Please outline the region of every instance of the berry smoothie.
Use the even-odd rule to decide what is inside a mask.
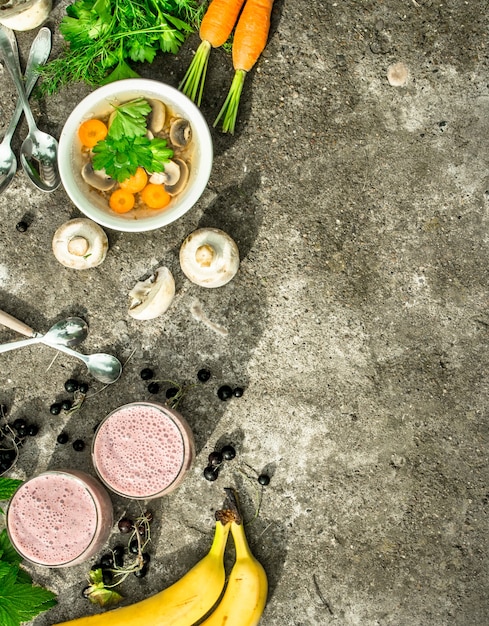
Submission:
[[[98,480],[83,472],[73,470],[46,471],[22,484],[14,494],[9,504],[7,514],[7,530],[12,544],[22,557],[36,564],[51,567],[62,567],[81,563],[98,551],[108,538],[113,522],[113,513],[110,497]]]
[[[121,496],[137,499],[150,499],[159,497],[175,489],[182,481],[193,460],[195,452],[193,435],[189,426],[179,413],[165,406],[155,403],[137,402],[122,406],[109,414],[99,426],[95,435],[92,448],[92,459],[98,475],[105,485]]]

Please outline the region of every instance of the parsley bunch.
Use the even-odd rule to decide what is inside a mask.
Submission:
[[[145,62],[152,63],[158,51],[176,53],[187,36],[197,28],[203,8],[194,0],[98,0],[77,0],[66,7],[66,15],[61,22],[59,28],[67,44],[60,56],[39,69],[43,79],[40,91],[45,94],[53,94],[66,84],[84,82],[91,86],[98,86],[121,79],[139,77],[128,62]]]
[[[95,170],[104,169],[109,176],[121,183],[135,173],[138,167],[142,167],[149,173],[164,171],[164,163],[169,161],[173,155],[173,150],[167,147],[166,140],[159,138],[147,139],[147,116],[151,111],[151,105],[143,98],[136,99],[115,107],[115,113],[106,138],[95,145],[93,149],[94,154],[92,164]]]
[[[48,590],[33,584],[30,576],[24,570],[20,568],[21,558],[12,546],[5,529],[0,534],[0,625],[5,626],[19,626],[24,622],[30,621],[40,613],[56,605],[56,599],[54,594]],[[9,499],[22,481],[0,477],[0,501]]]

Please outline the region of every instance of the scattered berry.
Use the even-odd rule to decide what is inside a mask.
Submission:
[[[23,428],[27,427],[27,423],[25,419],[19,418],[13,422],[13,428],[18,431],[20,429],[18,428]]]
[[[197,377],[200,382],[207,382],[210,378],[212,373],[208,370],[203,368],[203,369],[198,370]]]
[[[67,392],[72,393],[78,390],[79,388],[79,382],[74,379],[69,379],[65,382],[64,387]]]
[[[119,544],[115,546],[114,547],[112,551],[113,552],[114,564],[116,567],[122,567],[124,562],[124,555],[125,551],[124,546],[123,546]]]
[[[223,385],[218,389],[217,394],[219,398],[219,399],[225,401],[232,397],[233,392],[232,388],[228,385]]]
[[[85,447],[85,444],[83,440],[81,439],[76,439],[73,443],[72,445],[74,450],[77,451],[83,451]]]
[[[141,554],[142,558],[143,566],[148,566],[150,562],[151,558],[149,553],[145,552]]]
[[[128,549],[131,554],[138,554],[139,552],[139,544],[136,538],[129,543]]]
[[[65,444],[69,441],[69,437],[67,433],[65,432],[63,432],[59,434],[57,438],[57,443],[61,444]]]
[[[102,568],[112,568],[114,565],[114,561],[113,554],[111,553],[106,553],[101,556],[100,561]]]
[[[209,454],[208,461],[210,466],[215,467],[219,466],[223,461],[223,457],[222,452],[216,451],[214,451]]]
[[[88,383],[80,383],[78,390],[83,394],[87,394],[89,387]]]
[[[66,399],[61,402],[61,407],[63,411],[68,411],[72,408],[72,404],[71,400],[68,400]]]
[[[231,460],[235,458],[236,454],[235,448],[231,445],[226,445],[222,447],[221,451],[222,455],[225,460]]]
[[[218,468],[211,466],[207,466],[204,470],[203,474],[205,479],[209,481],[215,481],[218,477]]]
[[[148,571],[148,567],[144,565],[140,568],[140,569],[133,572],[136,577],[138,578],[142,578],[146,576]]]
[[[27,222],[23,221],[19,221],[16,225],[16,230],[19,232],[24,232],[28,229],[28,225]]]
[[[167,399],[169,399],[176,396],[178,392],[178,390],[176,387],[172,387],[168,389],[167,388],[166,395],[165,393]]]
[[[243,396],[244,390],[242,387],[236,387],[233,391],[233,396],[238,398]]]
[[[269,484],[270,482],[270,477],[266,474],[261,474],[258,476],[258,480],[259,484],[265,486]]]
[[[62,407],[61,408],[61,403],[53,403],[50,407],[50,413],[54,415],[59,415],[61,411]]]
[[[143,368],[140,373],[140,376],[142,380],[150,380],[152,377],[153,379],[154,374],[153,370],[149,368]]]
[[[27,435],[32,437],[37,435],[39,431],[39,427],[35,424],[31,424],[27,426],[27,431],[26,433]]]
[[[159,384],[155,382],[151,382],[148,386],[147,388],[150,393],[153,394],[157,394],[159,391]]]
[[[123,534],[127,534],[131,532],[132,531],[134,526],[132,520],[128,519],[130,518],[124,517],[126,518],[121,518],[118,523],[118,527],[119,531]]]

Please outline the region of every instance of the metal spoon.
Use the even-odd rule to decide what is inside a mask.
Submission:
[[[69,317],[54,324],[44,335],[33,331],[33,335],[27,339],[7,343],[0,346],[0,353],[2,353],[37,343],[46,343],[47,345],[60,344],[68,346],[76,346],[85,340],[88,334],[88,326],[84,320],[78,317]],[[0,322],[5,319],[4,313],[0,311]]]
[[[34,119],[22,81],[18,64],[18,58],[14,53],[9,37],[3,28],[0,31],[0,51],[5,59],[5,64],[11,75],[19,96],[29,128],[29,133],[22,145],[20,157],[24,170],[36,187],[45,192],[51,192],[58,188],[60,183],[57,161],[58,141],[50,135],[39,130]]]
[[[119,378],[122,372],[122,365],[118,359],[110,354],[102,353],[96,353],[88,355],[82,354],[68,347],[61,344],[53,344],[50,346],[60,351],[77,358],[83,361],[86,365],[90,374],[99,381],[105,384],[110,384],[116,382]]]
[[[97,353],[90,355],[84,355],[60,343],[56,343],[47,338],[47,333],[43,337],[43,343],[82,360],[86,365],[89,371],[93,377],[103,383],[108,384],[116,382],[122,373],[122,365],[118,359],[111,355],[103,353]],[[34,330],[16,318],[5,312],[0,310],[0,323],[16,331],[31,337],[36,334]]]
[[[16,108],[0,145],[0,194],[9,186],[12,181],[17,169],[17,160],[13,151],[10,145],[12,138],[21,116],[23,110],[21,102],[17,101]],[[39,76],[36,67],[45,63],[49,56],[51,48],[51,31],[47,28],[43,27],[39,31],[32,44],[26,66],[25,75],[25,88],[28,98]],[[15,51],[17,50],[17,44],[15,36],[11,30],[2,28],[8,36]]]

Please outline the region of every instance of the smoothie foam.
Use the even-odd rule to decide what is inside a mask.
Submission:
[[[60,566],[78,563],[90,557],[106,540],[113,521],[111,504],[108,495],[100,484],[92,477],[83,473],[68,470],[47,472],[31,479],[22,484],[11,499],[7,513],[7,525],[10,538],[14,546],[23,557],[37,564],[49,566]]]
[[[122,496],[140,499],[156,497],[173,489],[180,483],[193,458],[194,443],[192,434],[188,426],[178,413],[162,405],[147,403],[133,403],[124,406],[111,413],[100,425],[95,436],[92,451],[92,456],[95,468],[100,478],[111,489]]]

